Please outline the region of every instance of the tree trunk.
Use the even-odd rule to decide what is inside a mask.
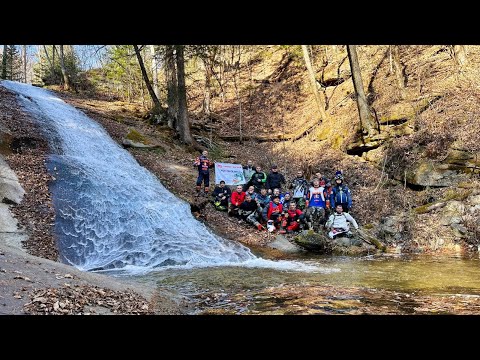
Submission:
[[[23,62],[24,82],[27,83],[27,46],[25,45],[23,45]]]
[[[150,49],[152,58],[151,67],[152,73],[153,89],[158,100],[159,98],[160,100],[159,89],[158,80],[157,61],[156,54],[157,56],[156,50],[154,45],[150,45]]]
[[[177,72],[178,94],[178,121],[180,136],[183,143],[188,144],[192,144],[192,138],[190,132],[190,126],[188,117],[186,93],[185,80],[184,57],[184,45],[176,45],[176,58]]]
[[[347,49],[351,70],[354,87],[356,93],[357,103],[361,124],[362,130],[368,135],[374,135],[378,132],[375,126],[375,122],[373,117],[371,114],[364,91],[362,78],[355,45],[347,45]]]
[[[202,59],[203,61],[204,66],[205,70],[205,83],[204,96],[203,107],[203,111],[205,115],[209,116],[211,111],[210,110],[211,90],[210,88],[212,73],[211,67],[209,65],[209,61],[205,59]]]
[[[461,66],[465,65],[468,61],[466,53],[466,50],[464,45],[451,45],[456,63],[460,66]]]
[[[43,45],[43,47],[46,57],[51,69],[53,74],[53,70],[54,66],[49,56],[47,49],[45,45]]]
[[[65,65],[64,56],[63,45],[59,45],[60,51],[60,64],[63,78],[64,82],[65,88],[67,91],[71,89],[71,87],[68,75],[66,69]]]
[[[158,111],[161,109],[161,105],[150,83],[147,72],[146,71],[140,51],[137,45],[133,45],[135,53],[137,57],[141,70],[144,81],[151,98],[154,104],[154,106]]]
[[[173,45],[166,45],[166,52],[165,69],[167,85],[167,101],[168,107],[167,111],[168,119],[168,126],[172,129],[178,129],[177,125],[178,111],[177,81],[176,74],[176,69],[174,56],[173,49]]]
[[[396,80],[397,78],[397,83],[400,88],[400,89],[404,89],[406,85],[405,71],[405,67],[400,60],[399,47],[398,45],[391,45],[391,50],[392,58],[395,70]]]
[[[52,74],[53,82],[56,83],[55,64],[55,59],[56,45],[52,45],[52,70],[51,68]]]
[[[236,97],[238,102],[239,110],[239,141],[241,145],[243,142],[242,120],[242,107],[241,100],[239,94],[237,80],[237,71],[239,70],[236,70],[233,76],[234,86]]]
[[[2,68],[2,73],[1,77],[2,79],[6,79],[7,71],[7,45],[4,45],[3,48]]]
[[[303,54],[309,77],[312,89],[322,120],[325,120],[327,117],[325,110],[325,105],[323,100],[322,100],[316,84],[315,73],[311,61],[307,45],[302,45]]]

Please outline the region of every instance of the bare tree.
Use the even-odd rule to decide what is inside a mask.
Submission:
[[[174,47],[171,45],[166,45],[165,54],[165,73],[167,85],[167,98],[168,110],[167,108],[168,126],[172,129],[178,129],[178,124],[177,120],[178,116],[178,107],[177,84],[177,75],[175,63],[174,52]]]
[[[153,102],[154,106],[157,110],[160,110],[161,106],[161,105],[150,83],[144,64],[138,45],[133,45],[135,53],[137,57],[138,62],[140,66],[143,78],[148,91]]]
[[[70,90],[71,88],[69,77],[66,70],[64,58],[64,45],[59,45],[60,53],[60,64],[63,78],[65,87],[66,90]]]
[[[192,138],[190,132],[190,126],[188,116],[186,93],[185,79],[184,56],[184,45],[176,45],[176,57],[177,73],[178,95],[178,125],[181,139],[183,143],[188,144],[192,144]]]
[[[2,73],[1,77],[2,79],[6,79],[7,75],[7,45],[4,45],[3,48],[2,66]]]
[[[359,113],[361,123],[362,131],[368,135],[373,135],[378,133],[375,124],[375,120],[372,115],[364,92],[363,83],[355,45],[347,45],[347,50],[350,63],[351,70],[353,83],[356,94],[357,101],[357,105]]]
[[[211,111],[211,89],[212,77],[215,76],[214,68],[219,47],[218,45],[201,45],[196,47],[196,52],[202,61],[204,69],[205,77],[204,97],[203,106],[203,111],[206,116],[209,116]]]
[[[152,75],[153,89],[158,99],[160,98],[159,91],[158,79],[158,75],[157,66],[158,66],[157,61],[157,52],[155,46],[156,45],[150,45],[150,50],[152,58],[151,65]]]
[[[24,82],[27,83],[27,45],[23,45],[23,68]]]
[[[397,83],[400,89],[404,89],[406,86],[406,84],[405,67],[400,58],[399,47],[398,45],[391,45],[390,49],[394,66],[396,79],[397,79]]]
[[[46,57],[51,69],[52,73],[53,76],[54,69],[54,65],[50,58],[48,51],[45,45],[43,45],[43,47]]]
[[[303,54],[309,77],[312,89],[322,120],[325,120],[327,117],[325,110],[325,106],[324,102],[321,98],[320,94],[317,87],[315,75],[309,53],[307,45],[302,45]]]
[[[54,82],[56,82],[57,77],[55,71],[55,61],[56,45],[52,45],[52,64],[51,62],[52,69],[51,67],[52,73],[52,77]]]
[[[234,69],[233,79],[235,92],[239,108],[239,143],[242,144],[243,142],[242,119],[242,105],[240,96],[238,88],[238,84],[237,77],[239,73],[240,67],[240,61],[241,53],[240,46],[238,46],[238,58],[236,62],[232,65]],[[232,46],[232,64],[233,60],[235,51],[235,46]]]

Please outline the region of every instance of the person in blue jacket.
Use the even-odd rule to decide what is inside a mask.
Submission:
[[[335,206],[341,204],[344,212],[349,212],[352,206],[352,201],[350,189],[343,182],[344,179],[342,174],[337,174],[335,177],[335,184],[332,189],[331,195],[331,208],[335,210]]]

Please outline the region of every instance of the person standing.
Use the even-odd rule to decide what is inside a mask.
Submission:
[[[325,224],[325,210],[326,204],[324,187],[320,186],[320,182],[317,178],[313,180],[313,185],[307,192],[306,208],[305,216],[307,221],[308,229],[312,229],[317,230],[319,226]]]
[[[285,184],[285,179],[284,175],[278,172],[278,166],[276,165],[272,165],[271,171],[269,175],[267,177],[266,184],[269,194],[273,193],[273,189],[278,188],[281,193],[282,189],[282,184]]]
[[[204,183],[204,192],[206,196],[209,191],[209,169],[213,167],[215,163],[208,159],[208,151],[204,150],[200,156],[195,159],[193,166],[198,168],[198,175],[196,185],[197,196],[200,194],[202,182]]]
[[[343,182],[344,179],[342,174],[337,174],[335,177],[335,184],[332,189],[331,198],[331,206],[333,209],[338,205],[342,205],[343,208],[343,212],[349,212],[352,206],[352,200],[350,190],[347,185],[346,186]]]
[[[253,162],[252,160],[248,160],[247,163],[247,165],[243,167],[243,171],[245,179],[245,184],[243,189],[245,192],[248,188],[248,183],[249,183],[252,176],[255,172],[255,167],[253,166]]]
[[[265,173],[261,171],[261,166],[257,165],[256,168],[255,172],[252,176],[250,180],[247,184],[248,186],[253,185],[256,193],[260,193],[260,190],[264,187],[267,177]]]
[[[297,205],[298,209],[304,209],[305,207],[306,194],[308,190],[309,186],[308,182],[303,176],[303,171],[297,171],[296,178],[293,179],[291,184],[289,188],[292,189],[293,194],[292,199]]]

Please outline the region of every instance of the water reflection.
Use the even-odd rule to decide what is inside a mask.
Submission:
[[[197,312],[217,313],[282,314],[362,314],[366,313],[381,314],[480,313],[480,272],[479,259],[455,257],[409,256],[371,256],[359,258],[310,256],[300,256],[302,262],[312,265],[338,270],[328,273],[303,273],[277,270],[234,267],[223,267],[183,271],[179,270],[171,270],[149,275],[138,280],[144,282],[154,282],[160,287],[172,289],[190,298],[197,305]]]

